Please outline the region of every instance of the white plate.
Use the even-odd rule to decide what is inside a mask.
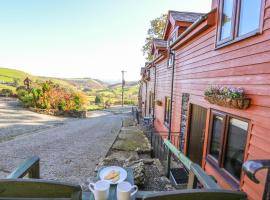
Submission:
[[[106,167],[101,170],[99,174],[101,180],[103,180],[107,181],[111,184],[117,184],[122,182],[127,178],[127,174],[126,170],[121,167],[115,166],[109,166],[111,167]],[[103,178],[111,172],[111,171],[115,170],[113,171],[119,171],[120,173],[120,177],[118,181],[117,182],[113,182],[110,180],[106,180]]]

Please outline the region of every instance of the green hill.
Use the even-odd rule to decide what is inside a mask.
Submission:
[[[12,82],[16,79],[22,80],[23,79],[27,77],[31,78],[33,77],[29,74],[19,70],[12,69],[6,68],[1,68],[0,66],[0,81],[5,82]]]
[[[46,77],[34,76],[28,73],[19,70],[7,68],[0,68],[0,89],[5,88],[11,89],[14,91],[16,87],[16,86],[21,85],[23,84],[23,80],[27,77],[31,79],[34,82],[46,81],[50,80],[60,85],[61,86],[72,89],[84,90],[86,89],[90,90],[91,89],[102,89],[106,87],[107,87],[107,85],[101,81],[99,80],[88,78],[61,79],[61,78]]]
[[[34,82],[46,81],[50,80],[64,87],[68,87],[69,88],[74,89],[74,86],[68,82],[60,79],[48,77],[42,77],[34,76],[30,74],[19,70],[7,68],[0,68],[0,89],[5,88],[12,89],[13,91],[15,90],[17,86],[22,85],[25,78],[27,77]]]

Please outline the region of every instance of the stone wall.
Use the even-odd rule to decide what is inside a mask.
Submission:
[[[181,114],[180,129],[180,147],[182,152],[184,149],[184,144],[186,128],[186,124],[188,119],[188,106],[189,98],[190,94],[188,93],[183,93],[182,96]]]
[[[61,111],[53,109],[43,109],[33,108],[29,108],[31,111],[36,112],[41,114],[45,114],[55,116],[71,117],[76,118],[86,118],[86,111],[78,111],[74,110],[66,111]]]

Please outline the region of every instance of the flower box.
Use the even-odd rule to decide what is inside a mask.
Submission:
[[[231,108],[242,109],[247,109],[250,105],[251,99],[247,97],[246,96],[243,88],[226,87],[222,86],[211,86],[205,90],[204,94],[204,98],[209,102],[212,104],[216,104],[217,105]]]
[[[162,106],[162,101],[158,100],[156,100],[156,104],[159,106]]]
[[[209,102],[212,104],[214,104],[225,107],[240,109],[247,109],[249,107],[251,100],[250,98],[245,97],[241,98],[237,98],[233,99],[232,98],[224,97],[220,95],[214,95],[212,96],[205,96],[204,98]]]

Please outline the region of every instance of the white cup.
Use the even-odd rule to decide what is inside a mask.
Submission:
[[[94,195],[95,199],[96,200],[107,200],[109,196],[109,193],[110,185],[107,181],[101,180],[100,180],[95,183],[89,183],[89,188]]]
[[[129,182],[122,182],[117,185],[117,200],[130,200],[131,197],[138,191],[138,187],[135,185],[132,186]],[[131,191],[134,190],[133,192]]]

